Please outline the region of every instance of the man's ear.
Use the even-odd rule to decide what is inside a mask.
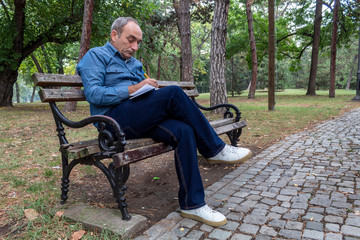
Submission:
[[[111,39],[112,41],[116,41],[117,39],[118,37],[119,39],[118,34],[116,30],[112,30],[111,35]]]

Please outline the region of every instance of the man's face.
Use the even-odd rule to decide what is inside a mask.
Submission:
[[[142,32],[140,28],[135,22],[131,21],[130,20],[123,28],[123,30],[120,37],[118,37],[118,33],[114,29],[111,34],[111,39],[112,39],[110,43],[119,51],[123,58],[128,59],[132,57],[138,49],[139,45],[142,40]]]

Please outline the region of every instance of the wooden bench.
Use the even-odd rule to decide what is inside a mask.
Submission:
[[[69,176],[72,169],[78,164],[82,164],[93,165],[99,168],[106,176],[112,188],[113,193],[124,220],[129,220],[131,217],[128,212],[125,196],[126,182],[129,176],[130,167],[129,164],[170,151],[172,147],[155,141],[149,138],[131,140],[133,139],[127,139],[118,123],[110,117],[99,115],[91,116],[80,121],[73,121],[64,116],[57,106],[56,102],[75,101],[86,101],[83,90],[69,87],[82,87],[82,83],[81,78],[77,75],[46,74],[38,73],[34,73],[33,78],[35,85],[41,87],[39,94],[42,102],[49,102],[53,114],[60,143],[60,149],[62,160],[62,169],[63,173],[61,187],[61,202],[65,203],[68,197],[67,194],[69,190]],[[195,99],[199,94],[196,89],[193,83],[186,82],[164,81],[158,81],[160,87],[172,85],[180,86],[184,91],[195,103],[202,110],[213,110],[219,107],[225,108],[224,118],[209,122],[218,135],[227,134],[230,140],[232,145],[236,145],[243,129],[246,125],[245,121],[240,121],[241,114],[238,108],[231,104],[222,104],[211,107],[204,107],[197,103]],[[64,125],[71,128],[81,128],[93,123],[98,123],[99,133],[98,138],[74,143],[69,143],[66,137]],[[112,158],[112,162],[107,166],[100,160]],[[107,130],[110,125],[116,134],[113,134]]]

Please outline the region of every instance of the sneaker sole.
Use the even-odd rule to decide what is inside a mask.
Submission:
[[[247,155],[240,159],[232,161],[217,160],[213,160],[207,159],[207,160],[210,164],[223,163],[233,164],[242,163],[248,160],[252,155],[252,151],[250,151]]]
[[[225,225],[227,223],[227,219],[226,218],[223,220],[219,222],[210,221],[200,217],[196,215],[189,214],[182,212],[180,212],[181,216],[185,218],[193,219],[206,224],[214,227],[219,227]]]

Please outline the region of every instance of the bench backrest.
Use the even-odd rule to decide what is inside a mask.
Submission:
[[[82,85],[81,77],[78,75],[48,74],[40,73],[33,73],[33,80],[36,86],[42,87],[39,93],[42,102],[54,102],[77,101],[86,101],[83,89],[81,89]],[[162,81],[158,81],[159,87],[162,87],[174,85],[181,87],[184,91],[189,97],[197,97],[199,94],[195,87],[194,83],[190,82],[163,81]],[[76,88],[70,88],[72,87],[78,87]]]

